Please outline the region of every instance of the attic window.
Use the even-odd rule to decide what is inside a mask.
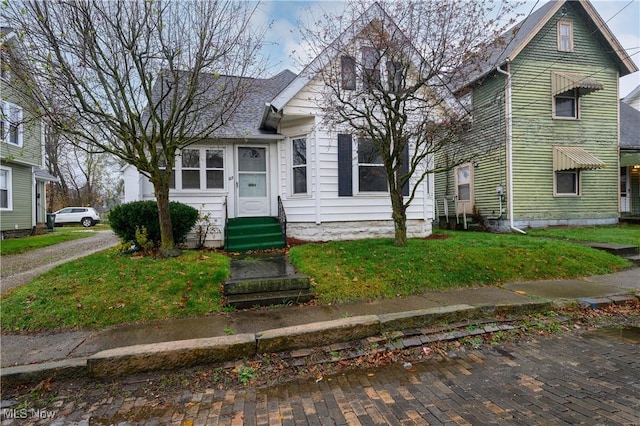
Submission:
[[[362,47],[363,87],[365,90],[379,88],[381,79],[380,68],[380,54],[378,50],[372,47]]]
[[[355,59],[350,56],[343,56],[341,59],[341,68],[342,90],[356,90],[356,82]]]
[[[573,29],[572,22],[568,21],[559,21],[557,25],[557,39],[558,51],[567,52],[573,52]]]

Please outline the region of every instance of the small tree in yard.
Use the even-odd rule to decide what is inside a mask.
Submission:
[[[158,209],[161,233],[161,251],[166,255],[176,255],[169,209],[170,176],[179,150],[195,142],[210,138],[232,115],[245,94],[246,79],[225,77],[227,75],[248,76],[258,68],[255,60],[261,34],[255,34],[248,25],[257,4],[226,0],[190,1],[137,0],[49,1],[11,2],[3,11],[4,18],[19,34],[30,62],[12,71],[16,77],[33,75],[38,84],[53,90],[31,91],[47,124],[91,153],[109,153],[134,166],[153,183]]]
[[[450,159],[449,168],[470,160],[469,146],[460,136],[470,117],[462,103],[453,96],[452,91],[472,62],[486,59],[490,52],[487,42],[504,30],[496,22],[513,10],[502,1],[499,10],[493,10],[490,2],[468,0],[460,1],[433,0],[420,2],[396,1],[386,3],[350,2],[350,16],[325,16],[323,20],[303,29],[304,38],[320,57],[337,59],[313,61],[303,72],[322,80],[325,89],[319,94],[318,103],[327,117],[328,126],[339,131],[347,128],[359,141],[358,158],[371,157],[384,165],[384,173],[391,202],[395,233],[395,246],[407,245],[406,211],[415,197],[418,186],[428,175],[437,171],[432,160],[435,154],[447,152]]]

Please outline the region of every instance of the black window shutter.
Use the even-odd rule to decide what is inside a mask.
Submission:
[[[353,188],[352,181],[352,175],[353,171],[352,164],[352,135],[348,134],[338,134],[338,196],[353,196],[352,189]]]
[[[402,174],[406,174],[409,170],[409,148],[408,144],[406,144],[403,149],[403,155]],[[403,186],[402,191],[402,195],[405,196],[409,196],[409,181],[407,181]]]

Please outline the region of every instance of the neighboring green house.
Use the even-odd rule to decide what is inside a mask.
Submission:
[[[34,109],[24,91],[16,89],[9,64],[19,52],[14,33],[3,27],[0,33],[0,89],[1,103],[0,126],[0,229],[2,237],[19,236],[32,233],[36,224],[46,222],[46,182],[58,180],[40,168],[44,166],[43,126],[41,120],[33,114]]]
[[[472,215],[490,229],[504,231],[559,225],[613,224],[617,222],[619,213],[618,184],[619,109],[618,88],[619,78],[638,70],[589,1],[553,1],[544,5],[502,36],[488,60],[477,68],[456,93],[461,97],[470,96],[473,117],[468,136],[478,151],[464,153],[469,162],[458,164],[461,156],[444,155],[436,159],[440,167],[459,165],[448,172],[436,176],[436,200],[439,217],[443,220],[445,211],[458,213],[458,219]]]

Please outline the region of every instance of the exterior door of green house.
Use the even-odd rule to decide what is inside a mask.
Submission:
[[[237,217],[246,217],[269,216],[270,212],[269,193],[268,146],[238,146],[236,153],[236,161],[237,179],[236,183],[237,209]]]
[[[631,213],[630,204],[630,192],[631,182],[629,178],[629,168],[625,166],[620,168],[620,209],[621,213]]]

